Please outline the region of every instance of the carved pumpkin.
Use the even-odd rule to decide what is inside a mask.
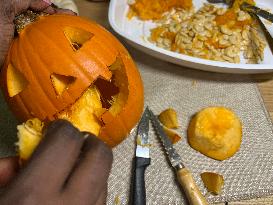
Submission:
[[[7,101],[12,111],[20,120],[25,121],[35,117],[45,122],[60,118],[69,120],[82,131],[88,131],[94,133],[111,147],[115,146],[125,138],[138,121],[143,109],[143,87],[140,75],[132,59],[127,51],[118,40],[102,27],[95,23],[77,16],[59,15],[40,16],[33,22],[23,28],[14,40],[1,73],[3,85]]]

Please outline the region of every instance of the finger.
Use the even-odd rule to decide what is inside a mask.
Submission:
[[[96,205],[105,205],[106,204],[107,194],[107,184],[106,184],[104,189],[103,190],[100,194],[98,199],[96,203]]]
[[[29,7],[33,10],[38,11],[42,11],[44,10],[52,4],[51,1],[47,0],[31,0]]]
[[[14,14],[16,15],[21,13],[29,8],[33,9],[34,10],[39,11],[43,10],[52,4],[50,1],[45,0],[15,0],[13,4]]]
[[[50,6],[48,7],[44,10],[42,11],[49,14],[55,14],[56,13],[56,9],[54,7]]]
[[[8,184],[15,176],[17,172],[19,167],[18,162],[18,157],[6,157],[8,158],[4,158],[0,159],[0,187],[2,187]]]
[[[78,14],[72,11],[73,10],[59,8],[57,10],[56,8],[56,13],[59,14],[65,14],[72,15],[76,16]]]
[[[64,195],[71,200],[76,200],[75,203],[76,205],[78,201],[87,201],[91,204],[95,204],[104,188],[108,178],[113,158],[112,152],[110,148],[101,141],[93,136],[89,136],[91,137],[86,138],[79,161],[73,172],[68,180],[65,188]],[[67,196],[73,196],[72,198]]]
[[[70,10],[66,9],[56,8],[52,6],[47,7],[45,10],[42,11],[49,14],[56,14],[54,13],[58,14],[62,14],[73,15],[77,15],[76,13]]]
[[[68,176],[72,169],[80,153],[84,140],[81,133],[74,127],[68,122],[63,120],[58,120],[51,124],[45,132],[44,137],[42,141],[37,148],[23,171],[21,179],[27,178],[31,184],[32,183],[35,182],[37,187],[47,184],[48,190],[52,189],[56,191],[56,189],[60,189],[63,185]]]

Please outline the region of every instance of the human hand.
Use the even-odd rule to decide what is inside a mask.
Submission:
[[[77,205],[94,204],[100,205],[106,203],[107,181],[111,167],[112,159],[112,152],[104,143],[93,136],[87,134],[86,137],[68,122],[63,120],[58,120],[50,125],[46,131],[43,139],[33,154],[31,158],[21,170],[17,177],[7,186],[2,196],[0,196],[0,204],[19,205],[53,204]]]
[[[0,11],[0,43],[1,47],[0,48],[0,69],[2,66],[5,58],[14,35],[14,23],[13,23],[15,16],[19,14],[28,9],[30,9],[36,11],[42,11],[50,14],[59,13],[65,13],[73,15],[75,15],[75,13],[69,10],[61,9],[57,9],[53,7],[51,2],[49,1],[51,0],[1,0]]]

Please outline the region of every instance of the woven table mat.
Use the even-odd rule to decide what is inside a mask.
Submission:
[[[189,69],[185,69],[175,65],[164,62],[130,48],[132,55],[140,69],[145,89],[145,103],[157,114],[169,107],[174,108],[178,113],[181,128],[177,131],[184,137],[181,141],[175,145],[185,164],[192,172],[195,179],[201,190],[206,196],[210,202],[220,202],[247,199],[268,195],[273,193],[273,139],[272,124],[269,116],[264,106],[261,96],[255,83],[252,82],[249,76],[243,75],[220,74],[205,72]],[[186,131],[191,116],[201,109],[209,106],[223,106],[231,108],[241,119],[243,126],[243,138],[240,150],[232,158],[222,161],[213,160],[197,152],[191,148],[187,142]],[[152,205],[161,205],[186,204],[185,197],[181,193],[180,188],[175,179],[174,171],[170,168],[160,142],[155,135],[154,131],[150,130],[150,138],[152,145],[150,154],[151,156],[151,164],[146,171],[146,184],[147,204]],[[109,179],[108,196],[108,205],[128,204],[131,179],[131,174],[132,160],[134,156],[136,128],[134,129],[128,138],[121,144],[114,149],[114,161],[112,171]],[[222,194],[218,196],[209,195],[204,187],[199,174],[206,171],[216,172],[224,176],[225,182],[224,188]]]
[[[257,87],[248,76],[212,73],[182,68],[178,66],[164,62],[134,50],[130,49],[141,73],[145,89],[145,102],[156,114],[169,107],[177,110],[181,127],[178,131],[184,138],[174,146],[181,155],[186,166],[190,168],[197,183],[210,202],[219,202],[253,198],[273,194],[273,139],[272,124],[268,115]],[[187,144],[186,131],[190,117],[201,109],[209,106],[226,106],[235,111],[242,121],[243,125],[243,141],[239,152],[231,158],[222,162],[211,159],[195,151]],[[173,170],[169,166],[160,143],[152,130],[150,130],[151,150],[151,164],[146,171],[146,192],[149,205],[162,205],[185,204],[185,198],[181,192],[179,186],[176,182]],[[132,158],[134,157],[136,128],[134,129],[128,138],[114,149],[114,162],[109,180],[108,193],[108,205],[128,204],[131,176]],[[9,111],[1,95],[0,98],[0,157],[15,155],[14,144],[16,137],[16,120]],[[225,179],[225,185],[221,196],[212,196],[207,193],[200,179],[200,172],[211,171],[222,174]]]

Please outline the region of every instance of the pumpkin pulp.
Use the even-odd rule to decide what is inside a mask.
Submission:
[[[132,4],[130,5],[130,9],[128,15],[129,19],[137,15],[140,19],[145,20],[154,20],[162,18],[162,14],[168,11],[172,8],[176,7],[177,8],[187,9],[188,10],[192,8],[193,6],[192,0],[157,0],[151,1],[141,0],[137,0]]]

